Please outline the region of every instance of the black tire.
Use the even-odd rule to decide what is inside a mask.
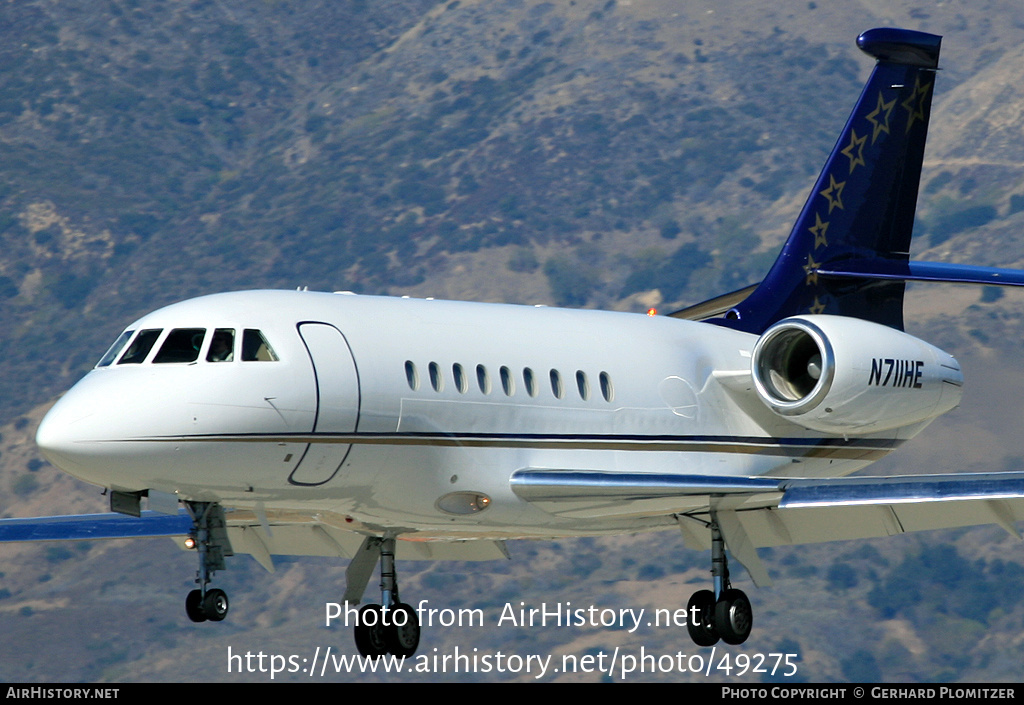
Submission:
[[[752,628],[752,609],[748,597],[740,590],[730,589],[725,591],[715,606],[715,623],[722,640],[731,645],[738,645],[747,640]]]
[[[357,649],[361,655],[365,657],[376,658],[384,655],[389,651],[385,639],[385,629],[382,623],[382,609],[380,605],[369,604],[362,607],[359,611],[359,618],[354,630],[354,638]],[[376,615],[369,615],[370,612],[376,612]]]
[[[188,593],[185,603],[186,614],[192,622],[198,623],[205,622],[207,618],[203,610],[202,603],[202,594],[200,590],[194,589]]]
[[[401,657],[412,656],[418,647],[420,636],[420,627],[417,614],[412,607],[404,603],[399,603],[390,609],[388,617],[389,624],[384,628],[384,638],[388,653]]]
[[[222,621],[227,615],[229,608],[229,602],[226,593],[220,589],[208,590],[202,604],[202,610],[208,620],[213,621]]]
[[[692,640],[699,646],[712,646],[719,641],[719,634],[716,628],[715,613],[715,602],[714,593],[709,590],[701,590],[692,595],[687,606],[687,630]]]

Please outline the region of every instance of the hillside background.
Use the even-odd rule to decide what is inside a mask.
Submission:
[[[758,280],[772,261],[871,68],[853,39],[870,26],[901,26],[945,35],[919,204],[915,257],[1024,268],[1024,7],[1018,2],[643,0],[490,1],[100,0],[87,4],[21,0],[0,6],[0,348],[0,514],[18,516],[102,510],[103,497],[45,464],[31,441],[46,406],[84,374],[130,321],[163,304],[211,292],[263,287],[316,289],[642,311],[652,304],[669,311]],[[318,645],[354,652],[347,630],[323,627],[323,603],[340,599],[345,580],[342,561],[281,560],[274,576],[241,556],[217,580],[232,597],[231,615],[223,625],[192,625],[181,606],[195,571],[194,557],[163,541],[0,548],[0,681],[266,680],[226,674],[227,652],[309,653]],[[797,652],[800,680],[1019,680],[1024,649],[1024,545],[996,527],[975,530],[763,552],[777,586],[763,591],[738,578],[755,603],[755,634],[737,653]],[[512,561],[480,564],[399,564],[404,597],[437,607],[480,606],[494,618],[505,602],[676,608],[708,581],[708,555],[686,552],[678,535],[511,544]],[[918,287],[908,297],[908,328],[962,358],[969,383],[963,404],[898,454],[871,469],[879,473],[1024,469],[1022,325],[1024,294],[976,288]],[[425,633],[423,648],[583,654],[616,648],[697,652],[682,629],[629,633],[582,629],[434,630]]]

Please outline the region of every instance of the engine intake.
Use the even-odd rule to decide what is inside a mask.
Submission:
[[[826,336],[817,326],[802,320],[791,320],[771,328],[763,335],[755,348],[753,374],[760,395],[776,412],[787,416],[800,414],[817,406],[829,391],[834,377],[835,369],[834,354]]]

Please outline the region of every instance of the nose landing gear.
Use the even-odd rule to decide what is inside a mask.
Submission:
[[[223,509],[219,504],[210,502],[186,502],[185,506],[193,522],[193,529],[188,539],[198,552],[199,564],[195,581],[200,587],[189,592],[185,602],[186,613],[190,620],[197,623],[207,621],[221,621],[227,616],[229,605],[227,594],[219,588],[208,589],[208,585],[216,570],[223,570],[225,566],[224,558],[233,554],[227,534]]]

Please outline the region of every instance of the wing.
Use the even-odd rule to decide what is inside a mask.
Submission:
[[[672,513],[694,517],[707,516],[712,510],[735,512],[756,537],[755,546],[762,547],[892,535],[907,532],[996,523],[1019,538],[1014,522],[1024,520],[1024,472],[812,479],[779,479],[760,477],[733,477],[527,469],[516,472],[511,483],[516,495],[554,514],[582,518],[614,515],[649,516]]]
[[[518,496],[551,513],[573,518],[673,516],[689,549],[712,549],[709,524],[716,520],[728,548],[759,587],[772,584],[757,554],[755,548],[890,536],[907,532],[995,524],[1021,539],[1014,522],[1024,520],[1024,472],[812,479],[776,479],[760,477],[725,477],[523,469],[514,474],[511,487]]]
[[[269,521],[255,512],[242,510],[226,512],[227,531],[231,549],[228,553],[249,553],[269,571],[273,572],[272,555],[308,555],[352,558],[357,554],[364,539],[362,534],[335,526],[322,514],[316,517],[299,515],[276,518]],[[184,510],[172,515],[146,510],[138,517],[117,513],[0,519],[0,543],[164,537],[183,539],[192,532],[192,520]],[[474,541],[416,541],[404,540],[398,542],[398,557],[415,560],[489,560],[509,557],[503,542],[490,540]],[[184,548],[184,541],[179,539],[178,544]]]
[[[1020,539],[1015,523],[1024,519],[1024,472],[812,479],[592,472],[575,470],[523,469],[513,474],[512,488],[519,497],[553,514],[577,519],[675,517],[689,548],[710,549],[710,532],[704,531],[713,513],[722,526],[727,545],[760,585],[768,583],[753,548],[888,536],[908,532],[979,525],[996,524]],[[233,553],[248,553],[269,570],[273,570],[272,555],[314,555],[350,558],[357,556],[365,536],[334,525],[321,514],[316,517],[290,516],[268,520],[255,512],[242,510],[227,513],[228,533]],[[173,516],[145,510],[139,518],[115,513],[0,520],[0,542],[76,540],[188,536],[193,525],[185,512]],[[418,560],[488,560],[508,557],[503,541],[484,539],[444,541],[399,541],[400,556]]]
[[[712,511],[733,514],[755,548],[885,536],[909,532],[997,523],[1017,538],[1021,537],[1013,523],[1024,520],[1024,472],[812,479],[776,479],[760,477],[719,477],[637,473],[633,474],[527,469],[514,473],[512,484],[515,494],[553,514],[582,518],[671,514],[706,523]],[[692,532],[687,544],[695,548],[711,548],[708,532]]]
[[[191,519],[186,514],[168,515],[146,510],[139,518],[116,513],[0,519],[0,542],[19,542],[69,540],[95,540],[127,538],[188,536],[192,525]]]

